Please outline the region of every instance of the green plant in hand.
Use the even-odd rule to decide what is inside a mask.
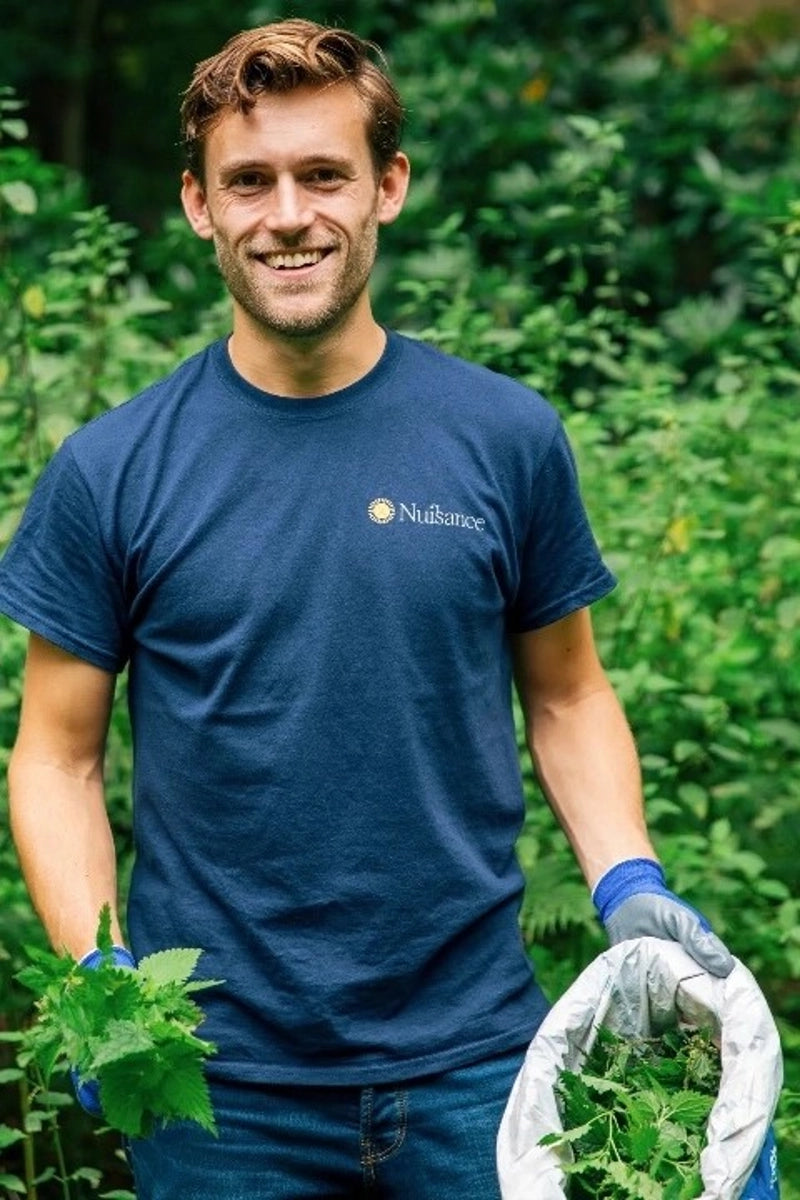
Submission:
[[[693,1200],[703,1189],[699,1166],[706,1122],[718,1091],[721,1071],[719,1053],[707,1031],[669,1031],[657,1038],[639,1039],[622,1038],[602,1027],[581,1072],[562,1070],[557,1087],[564,1131],[543,1137],[542,1144],[572,1150],[573,1161],[562,1164],[569,1181],[569,1200]]]
[[[194,992],[213,985],[216,981],[191,981],[201,950],[181,948],[161,951],[143,958],[135,970],[113,966],[111,956],[110,914],[106,906],[101,915],[96,944],[106,957],[96,968],[85,968],[71,958],[39,950],[31,951],[31,964],[18,973],[17,979],[36,994],[36,1021],[26,1033],[20,1058],[48,1090],[53,1072],[75,1068],[82,1080],[98,1080],[104,1118],[110,1126],[131,1137],[147,1136],[156,1124],[182,1119],[192,1121],[215,1133],[214,1117],[203,1067],[206,1059],[216,1048],[195,1034],[204,1014],[191,997]]]

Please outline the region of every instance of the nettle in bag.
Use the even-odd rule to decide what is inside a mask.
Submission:
[[[708,1119],[700,1162],[703,1190],[697,1200],[778,1200],[774,1147],[769,1130],[782,1083],[782,1060],[777,1030],[764,998],[752,974],[739,962],[726,980],[709,975],[676,944],[653,938],[641,938],[615,946],[591,963],[548,1014],[531,1045],[508,1102],[498,1136],[498,1168],[503,1200],[567,1200],[569,1193],[566,1170],[571,1153],[568,1141],[542,1145],[542,1139],[564,1130],[558,1096],[562,1071],[580,1072],[602,1028],[629,1039],[654,1038],[671,1029],[710,1030],[720,1050],[721,1082]],[[635,1195],[621,1185],[619,1196]]]

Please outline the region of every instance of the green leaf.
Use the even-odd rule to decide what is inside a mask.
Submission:
[[[199,949],[179,948],[156,952],[143,958],[138,965],[138,970],[141,976],[159,985],[174,983],[186,983],[194,971],[201,953]]]
[[[26,1135],[23,1131],[10,1127],[4,1124],[0,1124],[0,1149],[5,1148],[21,1140],[25,1139]]]
[[[663,1189],[661,1183],[653,1179],[649,1175],[637,1170],[622,1162],[611,1162],[608,1166],[607,1173],[609,1180],[626,1189],[622,1194],[632,1200],[663,1200]]]
[[[70,1179],[87,1181],[93,1189],[96,1189],[102,1178],[102,1172],[95,1168],[83,1166],[78,1168],[70,1173]]]
[[[713,1097],[690,1091],[683,1091],[670,1098],[669,1107],[672,1118],[687,1126],[703,1125],[707,1120],[714,1101]]]
[[[107,902],[101,909],[96,938],[96,944],[98,949],[105,955],[110,955],[113,948],[113,942],[111,934],[111,916],[110,907]]]
[[[20,118],[3,118],[0,126],[2,133],[18,141],[22,141],[28,136],[28,127],[26,121]]]
[[[0,194],[12,210],[21,215],[32,215],[37,211],[38,201],[35,191],[29,184],[21,180],[0,183]]]
[[[147,1136],[151,1124],[143,1099],[151,1072],[151,1058],[149,1054],[137,1056],[129,1056],[125,1061],[108,1063],[99,1073],[101,1103],[106,1121],[114,1128],[131,1137]]]
[[[59,1108],[71,1107],[75,1102],[73,1095],[67,1092],[47,1090],[39,1094],[39,1101],[50,1109]]]
[[[616,1080],[601,1077],[596,1075],[585,1074],[583,1076],[585,1083],[600,1095],[608,1093],[616,1095],[627,1095],[627,1089],[624,1084]]]
[[[176,1046],[174,1052],[166,1057],[166,1071],[160,1087],[164,1105],[175,1115],[194,1121],[209,1132],[215,1132],[216,1128],[208,1086],[202,1067],[202,1062],[197,1053],[189,1047]]]
[[[92,1058],[88,1069],[93,1077],[101,1067],[124,1058],[130,1055],[150,1051],[154,1045],[153,1037],[141,1024],[132,1020],[113,1020],[108,1022],[102,1037],[93,1039],[92,1044]]]
[[[25,1195],[28,1191],[26,1184],[18,1177],[12,1174],[0,1173],[0,1187],[3,1187],[10,1191]]]
[[[638,1166],[643,1166],[650,1160],[652,1152],[658,1141],[659,1136],[658,1129],[653,1125],[635,1127],[629,1132],[628,1142],[633,1163]]]
[[[581,1126],[571,1128],[562,1132],[556,1132],[544,1136],[538,1144],[542,1145],[568,1144],[578,1140],[591,1130],[591,1121]]]

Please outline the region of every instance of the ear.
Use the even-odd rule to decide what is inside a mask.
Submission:
[[[384,171],[379,182],[378,219],[381,224],[389,224],[395,220],[402,209],[408,189],[410,177],[410,164],[406,155],[401,152],[397,152],[392,161]]]
[[[188,221],[193,230],[199,237],[208,240],[213,238],[213,224],[209,212],[204,188],[198,179],[190,171],[184,170],[182,177],[181,199],[184,211]]]

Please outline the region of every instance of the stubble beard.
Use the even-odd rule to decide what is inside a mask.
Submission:
[[[291,339],[305,339],[326,334],[342,325],[357,304],[367,287],[377,253],[378,237],[378,218],[373,214],[361,232],[357,244],[352,248],[328,282],[316,303],[311,298],[320,286],[313,278],[295,281],[284,298],[280,295],[281,283],[276,279],[277,287],[271,289],[267,273],[269,269],[248,255],[247,245],[243,245],[238,252],[222,239],[215,238],[215,248],[219,269],[228,290],[236,303],[261,330]],[[309,296],[308,304],[297,304],[296,299]],[[296,247],[286,245],[281,248],[290,253]]]

